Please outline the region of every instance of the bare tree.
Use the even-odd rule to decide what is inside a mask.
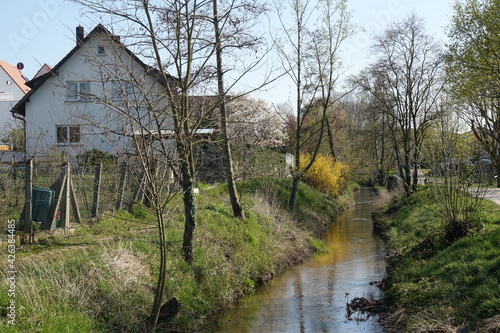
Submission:
[[[377,60],[360,76],[358,83],[378,100],[388,116],[386,119],[392,141],[400,175],[403,180],[406,193],[410,194],[415,190],[418,182],[418,164],[420,160],[422,143],[424,139],[426,130],[438,113],[436,109],[436,101],[442,90],[444,84],[441,75],[443,64],[440,47],[430,36],[425,33],[424,24],[414,13],[400,22],[396,22],[377,38],[372,47],[373,53],[377,56]]]
[[[296,119],[294,154],[295,152],[295,164],[292,174],[293,183],[289,204],[290,208],[294,209],[297,201],[298,186],[301,178],[313,164],[322,141],[327,120],[327,111],[338,98],[334,94],[334,89],[340,75],[338,58],[341,44],[351,33],[350,15],[346,8],[347,0],[327,0],[315,2],[311,1],[292,0],[285,3],[285,7],[277,2],[278,16],[284,32],[284,38],[276,41],[282,64],[296,87],[295,115]],[[322,112],[317,136],[316,146],[309,164],[304,168],[300,169],[300,154],[304,141],[302,137],[302,132],[304,120],[316,104],[319,100]],[[293,27],[287,26],[288,19],[285,11],[289,9],[293,22]]]
[[[158,321],[159,311],[162,305],[166,279],[168,246],[167,235],[169,204],[176,193],[171,190],[171,182],[170,171],[184,175],[189,167],[189,157],[185,151],[179,149],[180,144],[172,140],[180,126],[173,120],[180,118],[178,104],[172,104],[173,98],[177,92],[178,80],[140,61],[117,37],[100,24],[73,51],[74,56],[83,59],[88,66],[85,72],[72,74],[85,82],[85,86],[73,85],[63,81],[64,75],[56,76],[69,94],[84,103],[74,102],[68,109],[68,116],[84,126],[77,135],[89,136],[109,147],[126,163],[131,175],[138,187],[142,187],[149,207],[156,219],[160,257],[158,279],[150,319],[151,326],[155,327]],[[182,185],[191,178],[181,178]],[[179,136],[186,132],[179,132]]]
[[[390,167],[394,161],[392,144],[388,130],[388,116],[380,102],[368,92],[361,89],[356,89],[353,93],[345,97],[340,104],[345,110],[353,131],[348,136],[349,141],[346,145],[350,143],[352,147],[349,151],[351,157],[357,159],[350,165],[354,165],[357,174],[365,176],[369,175],[378,185],[385,186]]]
[[[227,89],[231,89],[238,80],[234,80],[226,89],[221,73],[222,69],[222,51],[231,47],[237,49],[254,46],[257,41],[239,22],[245,22],[246,17],[236,17],[237,12],[242,13],[248,8],[241,2],[232,1],[224,2],[224,12],[219,14],[212,1],[169,0],[165,1],[130,0],[118,2],[105,0],[93,0],[89,1],[73,0],[91,12],[103,15],[115,24],[115,28],[124,32],[125,40],[139,56],[152,66],[143,64],[142,77],[131,70],[127,72],[127,60],[116,56],[115,65],[101,64],[102,76],[100,82],[108,82],[113,73],[125,73],[127,77],[125,84],[119,84],[114,88],[127,96],[132,91],[137,92],[137,98],[127,99],[125,103],[116,103],[107,93],[100,96],[87,93],[87,98],[96,100],[99,105],[105,105],[109,113],[107,122],[93,123],[93,128],[99,129],[101,135],[110,137],[110,142],[119,136],[125,139],[120,145],[114,144],[118,151],[126,152],[132,141],[133,152],[128,151],[126,155],[135,155],[135,165],[138,165],[137,178],[146,183],[146,191],[157,217],[161,258],[159,275],[150,319],[153,327],[157,324],[165,285],[167,252],[165,210],[170,197],[164,195],[169,178],[167,168],[173,171],[180,183],[185,217],[182,251],[185,260],[190,263],[194,261],[193,243],[197,219],[197,208],[194,190],[195,182],[195,165],[193,151],[197,131],[207,115],[201,116],[201,111],[215,112],[218,108],[223,109]],[[193,97],[210,91],[216,91],[219,98],[203,110],[196,109]],[[151,87],[143,81],[144,72],[161,84],[161,89]],[[243,68],[243,73],[252,69],[260,62],[259,58]],[[126,47],[114,36],[113,40],[118,50]],[[97,64],[104,58],[93,57]]]
[[[256,3],[230,0],[220,13],[218,3],[225,1],[212,0],[213,14],[213,19],[216,62],[217,89],[220,100],[219,101],[221,139],[224,154],[223,161],[231,204],[234,216],[244,219],[245,216],[243,207],[238,196],[235,180],[227,119],[226,104],[226,91],[224,85],[224,77],[225,69],[223,65],[223,52],[227,51],[231,48],[251,48],[259,43],[259,38],[246,33],[242,33],[245,29],[244,24],[246,24],[251,20],[251,16],[256,16],[262,12],[263,8]],[[240,15],[236,17],[235,13],[243,9],[246,15]]]
[[[100,82],[109,82],[109,78],[119,77],[113,89],[125,95],[136,94],[133,99],[126,97],[124,102],[116,102],[108,91],[99,96],[92,94],[87,98],[97,99],[97,104],[106,106],[108,114],[107,121],[93,125],[105,136],[113,135],[110,141],[124,158],[127,153],[135,156],[133,165],[137,167],[136,178],[145,184],[145,193],[156,216],[160,250],[159,274],[150,319],[151,326],[156,327],[162,304],[166,279],[168,246],[166,237],[167,225],[165,212],[170,199],[168,170],[172,170],[180,182],[184,208],[185,224],[182,246],[183,258],[188,262],[194,261],[193,242],[197,219],[196,197],[194,192],[195,174],[192,146],[198,123],[190,104],[190,91],[205,78],[204,70],[207,66],[212,53],[208,47],[211,43],[207,38],[210,25],[205,18],[211,14],[206,3],[183,1],[171,1],[155,3],[148,1],[81,1],[74,1],[93,12],[104,14],[117,21],[116,29],[126,28],[125,35],[132,48],[155,67],[143,66],[143,71],[138,75],[134,68],[129,68],[129,59],[122,57],[124,46],[121,42],[111,43],[117,51],[112,63],[101,63],[104,58],[94,57],[97,63],[101,62],[100,70],[103,74]],[[154,88],[144,81],[144,72],[161,84],[161,89]],[[116,144],[115,136],[129,139]],[[127,145],[131,141],[134,152],[127,151]],[[167,67],[174,73],[167,75]]]

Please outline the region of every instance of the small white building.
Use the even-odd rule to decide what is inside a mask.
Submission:
[[[13,107],[13,111],[16,116],[24,119],[26,136],[26,154],[28,158],[35,158],[39,160],[50,159],[54,156],[60,156],[62,152],[70,156],[76,156],[90,149],[96,149],[114,154],[119,150],[132,149],[130,144],[133,133],[149,126],[153,129],[170,129],[172,124],[168,103],[162,92],[165,88],[163,77],[156,69],[147,65],[142,61],[123,44],[118,37],[99,24],[85,37],[82,26],[76,27],[76,46],[57,64],[53,68],[47,67],[27,84],[32,90]]]
[[[25,84],[28,80],[23,74],[21,70],[14,66],[0,59],[0,131],[2,131],[6,122],[13,119],[10,111],[18,101],[19,102],[31,89]]]

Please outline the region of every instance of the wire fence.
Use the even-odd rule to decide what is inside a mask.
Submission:
[[[72,194],[76,199],[77,206],[83,222],[87,222],[100,217],[105,211],[114,211],[118,209],[127,209],[141,197],[137,196],[138,188],[136,180],[131,177],[126,177],[127,170],[123,164],[111,164],[101,165],[76,165],[71,168],[71,177]],[[23,213],[27,198],[25,189],[26,181],[29,171],[28,166],[24,164],[15,164],[7,166],[0,167],[0,215],[23,222]],[[32,171],[31,186],[34,192],[44,190],[54,192],[49,204],[54,208],[57,195],[65,189],[61,187],[61,181],[67,172],[67,163],[51,163],[46,162],[33,164]],[[63,207],[59,206],[56,212],[56,219],[60,219]],[[36,206],[40,204],[34,195],[32,205]],[[73,210],[70,222],[76,222]],[[98,193],[98,201],[95,200]]]
[[[49,192],[51,201],[44,218],[52,220],[46,223],[45,227],[60,227],[63,223],[65,205],[69,205],[64,200],[70,197],[76,208],[72,205],[69,221],[65,220],[63,224],[77,222],[75,218],[80,217],[82,223],[97,221],[106,212],[112,212],[129,208],[136,203],[147,201],[147,192],[141,179],[140,168],[131,168],[115,160],[110,160],[106,163],[95,164],[83,163],[72,163],[70,169],[70,184],[65,188],[65,176],[68,172],[68,162],[32,162],[31,178],[27,163],[21,163],[1,164],[0,169],[0,216],[4,217],[2,232],[5,231],[6,221],[14,219],[18,221],[18,230],[25,230],[24,218],[26,202],[31,202],[32,210],[37,211],[40,199],[33,195],[36,191]],[[257,149],[251,152],[240,150],[235,153],[239,161],[236,165],[236,171],[237,179],[243,180],[249,177],[259,177],[266,176],[281,177],[286,176],[290,163],[285,158],[285,154],[274,153],[270,155]],[[222,182],[226,179],[220,155],[213,153],[209,157],[197,158],[197,173],[198,181],[205,183]],[[162,170],[171,174],[167,177],[170,183],[166,190],[174,192],[179,188],[170,171]],[[31,194],[32,198],[27,198],[26,187],[28,176],[30,180],[29,186],[33,189]],[[42,223],[33,218],[35,228],[41,228]],[[69,189],[67,198],[65,196],[65,189]]]

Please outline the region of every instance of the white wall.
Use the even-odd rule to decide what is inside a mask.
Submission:
[[[124,80],[139,80],[144,95],[147,91],[158,100],[157,91],[162,88],[152,77],[143,75],[143,68],[122,50],[113,49],[116,44],[109,41],[107,35],[93,37],[85,44],[58,69],[58,77],[50,77],[38,90],[34,92],[26,106],[27,156],[43,156],[49,154],[55,150],[64,151],[71,155],[77,155],[92,148],[112,153],[130,146],[130,139],[112,133],[132,132],[131,127],[148,126],[148,113],[142,109],[136,112],[141,115],[141,124],[131,124],[128,118],[116,110],[119,109],[129,111],[135,109],[124,107],[123,101],[112,100],[111,96],[112,88],[112,81],[119,79]],[[89,81],[93,97],[86,101],[67,101],[67,81]],[[56,129],[57,125],[81,125],[81,142],[77,144],[57,144]],[[97,55],[98,46],[103,46],[107,55]],[[164,98],[158,104],[159,108],[166,110]],[[168,116],[168,111],[163,113]]]

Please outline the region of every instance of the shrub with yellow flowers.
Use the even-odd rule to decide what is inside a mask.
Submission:
[[[307,184],[314,187],[323,192],[331,196],[335,197],[341,194],[348,180],[349,166],[328,155],[319,154],[310,168],[303,176],[303,181]],[[311,160],[311,155],[307,153],[301,153],[300,158],[300,169],[303,170],[308,165]]]

